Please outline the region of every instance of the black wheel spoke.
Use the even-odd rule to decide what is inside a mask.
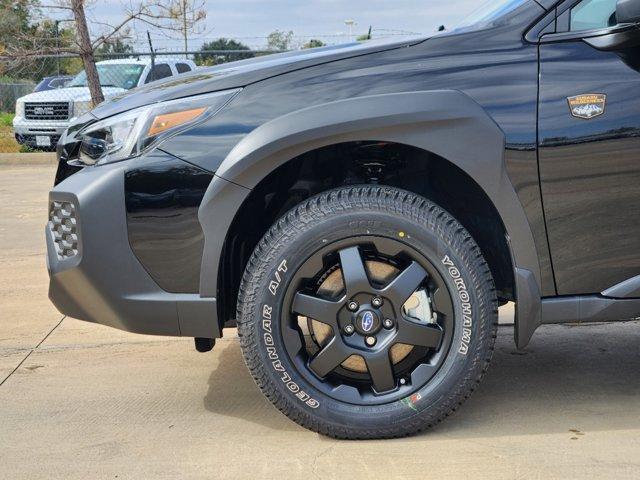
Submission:
[[[427,272],[421,265],[414,261],[391,282],[388,286],[383,289],[382,294],[391,300],[398,307],[402,306],[417,289],[427,276]]]
[[[344,249],[339,252],[342,273],[348,296],[352,296],[358,293],[366,291],[371,289],[371,287],[365,267],[359,251],[358,247],[353,247]]]
[[[446,287],[442,286],[436,290],[433,296],[433,307],[435,311],[445,316],[446,317],[453,318],[454,314],[452,302]]]
[[[332,371],[347,359],[351,354],[348,348],[338,336],[334,336],[334,338],[321,350],[310,361],[309,366],[318,376],[323,377],[327,376]]]
[[[394,389],[396,386],[396,381],[394,376],[393,369],[388,350],[384,349],[374,354],[370,354],[365,357],[365,361],[375,389],[377,393],[382,393]]]
[[[337,326],[337,314],[340,307],[339,303],[326,300],[298,292],[293,299],[292,312],[321,322],[329,325],[333,327]]]
[[[438,349],[443,337],[443,330],[438,324],[420,324],[404,319],[400,319],[398,326],[398,334],[396,338],[396,342],[410,345],[426,347],[434,349]]]
[[[303,346],[303,342],[300,336],[299,331],[293,328],[285,328],[283,331],[283,339],[287,350],[290,354],[295,356],[299,353]]]

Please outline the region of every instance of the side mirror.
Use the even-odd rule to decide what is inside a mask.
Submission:
[[[640,0],[617,0],[616,11],[616,19],[618,24],[636,24],[640,23]]]
[[[608,33],[591,36],[583,38],[583,41],[595,48],[604,51],[621,51],[640,46],[640,0],[617,0],[615,19],[616,26],[612,27]]]

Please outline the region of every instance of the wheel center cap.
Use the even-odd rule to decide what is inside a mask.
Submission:
[[[359,334],[367,336],[375,335],[382,327],[382,323],[379,315],[376,311],[368,309],[360,311],[357,315],[356,321],[354,322],[356,330]]]

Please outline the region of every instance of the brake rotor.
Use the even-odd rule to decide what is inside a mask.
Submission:
[[[326,346],[334,334],[333,329],[328,325],[310,318],[302,317],[301,320],[306,320],[312,346],[307,341],[307,346],[316,351]],[[379,261],[366,261],[365,263],[369,277],[373,282],[385,285],[391,282],[398,275],[399,270],[392,265]],[[321,283],[318,289],[318,295],[333,298],[339,296],[344,289],[344,283],[341,269],[337,268],[327,275]],[[415,347],[409,345],[397,343],[390,350],[391,359],[394,366],[408,357]],[[367,373],[368,369],[363,358],[358,355],[352,355],[341,364],[344,369],[359,373]],[[415,292],[402,308],[407,312],[414,312],[419,311],[421,305],[426,299],[424,292]]]

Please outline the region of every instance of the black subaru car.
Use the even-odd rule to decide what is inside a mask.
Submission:
[[[69,128],[58,145],[59,167],[49,202],[50,220],[46,228],[51,300],[65,315],[138,333],[193,337],[198,351],[209,351],[226,328],[236,325],[246,363],[258,386],[278,409],[306,428],[338,438],[387,438],[415,433],[447,418],[476,389],[492,358],[499,305],[512,301],[516,306],[515,342],[522,349],[540,324],[634,319],[640,312],[640,0],[493,0],[456,28],[425,38],[390,42],[374,41],[250,59],[151,84],[96,108]]]

